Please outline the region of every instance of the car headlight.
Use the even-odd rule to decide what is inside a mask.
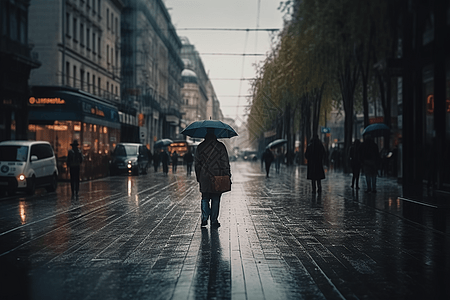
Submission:
[[[24,181],[26,178],[24,174],[20,174],[18,177],[20,181]]]

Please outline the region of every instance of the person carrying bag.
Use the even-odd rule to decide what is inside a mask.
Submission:
[[[228,153],[224,144],[218,141],[213,132],[208,132],[205,137],[205,140],[199,145],[195,154],[195,170],[197,181],[199,184],[200,191],[202,194],[201,204],[202,216],[201,226],[203,227],[207,225],[208,218],[210,220],[212,229],[220,227],[218,220],[221,194],[224,192],[231,190],[231,174]]]

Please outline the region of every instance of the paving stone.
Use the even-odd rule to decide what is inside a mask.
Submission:
[[[80,199],[70,199],[70,184],[59,183],[56,194],[38,190],[35,196],[20,195],[0,199],[0,299],[266,299],[450,299],[450,213],[445,201],[418,195],[419,203],[401,197],[401,187],[393,178],[378,178],[378,194],[364,194],[364,176],[360,191],[349,188],[351,177],[347,174],[327,170],[322,193],[313,196],[304,166],[282,167],[282,171],[267,178],[259,162],[232,162],[232,191],[222,195],[220,216],[221,228],[200,227],[200,195],[195,177],[186,177],[183,171],[166,177],[152,172],[144,176],[116,176],[81,183]]]

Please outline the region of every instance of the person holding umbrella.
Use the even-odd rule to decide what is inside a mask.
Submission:
[[[218,141],[216,135],[214,134],[214,130],[208,130],[204,141],[200,143],[195,153],[195,170],[197,181],[199,184],[202,195],[201,204],[202,217],[201,218],[201,226],[203,227],[207,225],[208,217],[210,219],[212,229],[220,227],[220,223],[218,221],[221,193],[214,190],[211,181],[211,176],[227,175],[231,177],[231,173],[228,154],[227,150],[224,144]]]
[[[233,128],[227,124],[217,120],[205,120],[193,122],[180,133],[196,138],[204,138],[205,140],[199,144],[195,153],[195,171],[201,194],[201,226],[203,227],[207,225],[209,218],[211,223],[211,228],[217,228],[221,226],[218,221],[220,202],[222,192],[217,192],[212,182],[211,178],[217,176],[228,176],[229,189],[231,189],[231,172],[227,150],[224,144],[218,141],[217,138],[230,138],[237,135]]]
[[[323,160],[325,153],[325,149],[317,134],[315,134],[308,145],[305,153],[305,157],[307,160],[307,179],[310,179],[312,182],[312,193],[315,194],[316,192],[316,184],[317,186],[317,192],[321,193],[322,189],[321,182],[322,179],[325,179],[325,175],[323,165]]]

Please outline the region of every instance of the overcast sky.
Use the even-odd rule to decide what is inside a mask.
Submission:
[[[232,53],[243,54],[265,54],[270,51],[272,47],[270,33],[263,31],[207,31],[181,30],[187,28],[231,28],[250,29],[283,28],[283,14],[278,10],[281,0],[166,0],[165,2],[179,36],[186,36],[200,54],[206,70],[208,73],[220,102],[222,111],[225,117],[231,117],[239,121],[245,118],[245,107],[249,104],[245,96],[249,94],[250,85],[248,80],[239,80],[243,78],[254,78],[255,74],[254,64],[264,59],[264,56],[247,56],[213,55],[209,54],[228,54]]]

